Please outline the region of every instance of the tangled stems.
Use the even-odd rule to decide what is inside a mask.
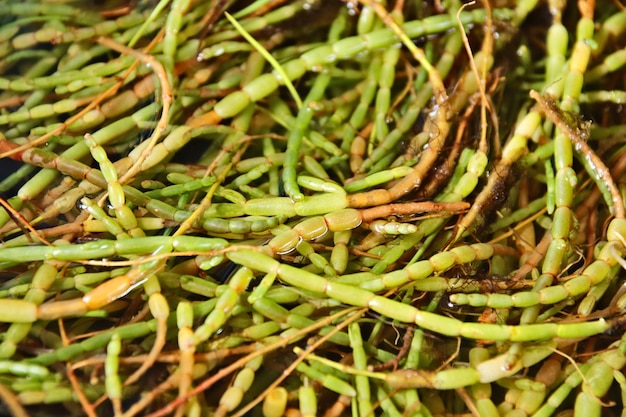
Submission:
[[[240,10],[236,4],[162,0],[154,7],[144,0],[121,10],[86,3],[50,4],[32,1],[0,6],[0,157],[11,157],[23,166],[0,177],[0,270],[0,349],[1,397],[16,415],[55,405],[59,414],[114,415],[244,415],[252,409],[262,415],[442,415],[464,412],[492,415],[604,414],[604,407],[624,407],[623,400],[606,397],[626,384],[621,373],[626,347],[621,339],[626,299],[621,281],[626,231],[624,216],[622,118],[618,110],[624,53],[613,48],[625,31],[624,14],[613,4],[520,2],[514,9],[482,4],[362,1],[351,5],[333,1],[255,2]]]

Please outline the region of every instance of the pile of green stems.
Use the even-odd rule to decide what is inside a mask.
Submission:
[[[172,0],[76,2],[1,0],[0,15],[0,415],[353,416],[578,416],[625,415],[624,256],[626,245],[624,123],[626,14],[619,3],[605,0],[492,2],[418,1],[259,0],[255,2]]]

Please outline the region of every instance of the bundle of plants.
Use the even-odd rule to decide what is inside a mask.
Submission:
[[[618,1],[441,1],[236,0],[24,1],[0,1],[0,393],[4,415],[147,416],[615,416],[624,415],[626,349],[624,272],[626,249],[624,124],[626,12]]]

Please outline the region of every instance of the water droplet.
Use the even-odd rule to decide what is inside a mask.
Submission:
[[[349,1],[345,3],[348,10],[348,14],[351,16],[356,16],[358,13],[358,2],[355,2]]]

